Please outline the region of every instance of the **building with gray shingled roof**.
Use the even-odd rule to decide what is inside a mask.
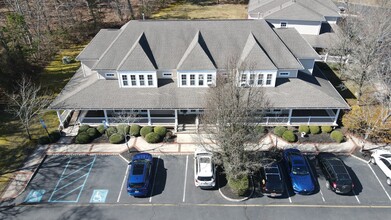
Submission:
[[[64,120],[59,110],[66,112],[79,111],[79,123],[101,124],[103,120],[108,123],[118,123],[119,113],[133,116],[132,122],[144,125],[163,125],[178,128],[185,124],[193,124],[198,128],[198,116],[203,113],[206,95],[216,84],[216,76],[226,73],[227,61],[234,57],[238,58],[237,65],[247,64],[250,68],[240,73],[238,86],[253,87],[265,90],[273,108],[267,111],[262,123],[269,125],[298,125],[302,124],[335,125],[341,109],[349,109],[347,104],[315,64],[318,55],[295,29],[274,29],[264,20],[202,20],[198,21],[130,21],[119,30],[101,30],[79,55],[77,59],[81,61],[81,67],[49,107],[57,111],[61,124]]]

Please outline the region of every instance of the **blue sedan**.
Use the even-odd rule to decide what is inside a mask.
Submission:
[[[284,160],[289,174],[294,192],[300,194],[309,194],[313,193],[315,189],[315,184],[311,172],[310,168],[306,160],[299,150],[295,149],[286,149],[283,153]]]
[[[129,195],[136,196],[146,196],[148,193],[148,188],[151,176],[152,163],[153,159],[152,155],[148,153],[140,153],[135,155],[134,155],[131,162],[130,161],[131,166],[129,169],[129,173],[127,187],[127,191]]]

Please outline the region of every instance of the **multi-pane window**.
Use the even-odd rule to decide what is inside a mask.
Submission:
[[[145,85],[144,76],[145,75],[139,75],[139,82],[140,86],[144,86]]]
[[[267,74],[266,85],[271,85],[272,75],[273,74]]]
[[[253,73],[251,73],[250,76],[249,84],[252,85],[254,85],[255,79],[255,74]]]
[[[287,23],[285,22],[281,22],[280,25],[281,28],[286,28],[287,27]]]
[[[136,86],[136,76],[134,75],[130,75],[131,83],[132,86]]]
[[[152,86],[153,84],[153,79],[152,75],[147,75],[148,83],[149,86]]]
[[[242,83],[246,83],[247,78],[247,74],[246,73],[242,73],[241,75],[241,79],[240,82]]]
[[[196,75],[192,74],[190,76],[190,85],[195,85],[195,76]]]
[[[207,74],[207,84],[212,84],[212,78],[213,80],[212,74]]]
[[[184,73],[183,75],[181,75],[182,86],[186,86],[187,84],[187,77]]]
[[[204,84],[204,75],[200,74],[198,77],[199,86],[203,86]]]
[[[263,79],[264,75],[262,74],[258,74],[257,84],[259,85],[263,85]]]
[[[128,86],[128,80],[127,75],[122,75],[122,79],[123,83],[124,86]]]

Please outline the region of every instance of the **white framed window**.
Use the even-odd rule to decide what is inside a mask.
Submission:
[[[280,23],[280,27],[282,28],[286,28],[287,26],[287,22],[283,21],[281,22]]]
[[[114,77],[116,75],[113,73],[105,73],[105,76],[108,77]]]
[[[258,74],[257,83],[257,85],[263,85],[263,82],[264,74]]]
[[[151,75],[147,75],[148,85],[149,86],[153,86],[153,76]]]
[[[136,76],[134,75],[130,75],[131,83],[132,86],[136,86],[137,85],[136,80]]]
[[[200,74],[198,77],[198,84],[199,86],[203,86],[204,84],[204,75]]]
[[[250,73],[249,85],[254,85],[255,83],[255,73]]]
[[[195,85],[195,76],[196,75],[192,74],[190,76],[190,85],[193,86]]]
[[[152,87],[156,85],[155,81],[157,77],[152,74],[143,73],[139,74],[129,74],[123,73],[118,76],[121,82],[119,83],[124,87]]]
[[[180,81],[179,84],[180,87],[206,87],[210,85],[212,85],[214,77],[213,74],[199,73],[180,73],[179,76]]]
[[[145,85],[144,76],[145,75],[139,75],[139,82],[140,86],[144,86]]]
[[[210,85],[212,84],[213,78],[212,74],[207,74],[207,84]]]
[[[246,73],[242,73],[241,76],[240,82],[241,84],[246,83],[247,79],[247,74]]]
[[[271,85],[272,75],[273,74],[267,74],[266,85]]]
[[[122,75],[122,78],[123,86],[128,86],[128,79],[127,75]]]
[[[164,78],[168,78],[172,77],[172,72],[163,72],[162,75]]]
[[[186,86],[187,84],[187,76],[188,75],[185,74],[181,75],[181,80],[182,86]]]
[[[290,75],[289,72],[281,72],[280,71],[279,76],[289,76]]]

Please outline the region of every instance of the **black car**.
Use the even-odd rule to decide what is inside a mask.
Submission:
[[[264,195],[272,197],[277,197],[282,195],[284,191],[284,187],[283,180],[281,173],[281,170],[279,164],[275,161],[271,161],[270,163],[265,166],[261,168],[261,191]]]
[[[338,158],[334,155],[330,153],[320,153],[318,156],[319,165],[322,170],[326,180],[326,187],[331,190],[337,193],[342,194],[346,194],[350,193],[354,186],[354,185],[345,164]]]

